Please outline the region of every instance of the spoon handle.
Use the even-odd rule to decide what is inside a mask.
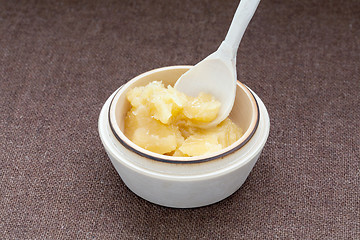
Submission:
[[[260,1],[261,0],[241,0],[235,13],[227,34],[224,41],[226,45],[228,45],[231,49],[234,58],[236,56],[239,45],[245,31],[251,19],[255,12]]]

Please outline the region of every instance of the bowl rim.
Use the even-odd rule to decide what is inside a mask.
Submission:
[[[255,133],[258,127],[260,118],[260,112],[258,102],[253,94],[246,85],[237,80],[237,86],[241,87],[250,98],[253,106],[257,109],[253,114],[254,119],[247,130],[236,142],[218,152],[192,157],[177,157],[159,154],[150,151],[140,147],[127,138],[125,134],[121,131],[116,122],[115,109],[116,104],[113,103],[118,99],[122,92],[126,90],[132,83],[141,78],[156,72],[174,69],[188,69],[193,66],[188,65],[178,65],[174,66],[170,66],[153,69],[136,76],[120,87],[116,92],[111,100],[108,110],[108,120],[110,129],[117,141],[127,149],[141,156],[155,161],[174,164],[186,164],[206,162],[222,158],[242,148],[252,137]]]

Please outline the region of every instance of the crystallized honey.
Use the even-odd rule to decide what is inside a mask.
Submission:
[[[240,138],[243,131],[228,118],[215,127],[205,129],[198,126],[213,121],[217,116],[221,104],[210,95],[202,93],[196,98],[188,96],[176,90],[172,86],[165,87],[160,81],[154,81],[145,86],[135,88],[129,91],[126,96],[131,105],[131,109],[128,112],[125,121],[125,135],[134,143],[143,148],[156,153],[175,156],[182,156],[186,157],[195,156],[216,152],[230,145]]]

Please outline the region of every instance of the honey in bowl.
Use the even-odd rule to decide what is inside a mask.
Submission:
[[[136,87],[127,92],[126,97],[130,103],[131,107],[126,116],[125,121],[125,129],[124,134],[133,142],[144,149],[161,154],[180,157],[187,157],[198,156],[219,151],[229,146],[236,141],[243,135],[242,130],[228,118],[215,127],[209,128],[203,128],[208,123],[212,121],[216,118],[221,104],[210,95],[202,93],[196,98],[188,96],[176,90],[172,86],[165,87],[163,83],[158,81],[154,81],[144,86]]]

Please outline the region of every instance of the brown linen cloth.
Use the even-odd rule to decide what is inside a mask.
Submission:
[[[230,0],[168,1],[153,0],[95,1],[11,1],[1,0],[0,5],[0,180],[0,239],[360,239],[360,150],[360,100],[360,1],[308,0],[263,0],[243,38],[238,54],[237,67],[239,79],[257,93],[267,106],[271,119],[271,132],[263,152],[249,177],[240,190],[220,203],[196,209],[171,209],[152,204],[136,196],[124,185],[105,153],[97,132],[97,121],[100,109],[111,93],[131,78],[145,71],[164,66],[196,63],[215,50],[224,38],[238,3]]]

